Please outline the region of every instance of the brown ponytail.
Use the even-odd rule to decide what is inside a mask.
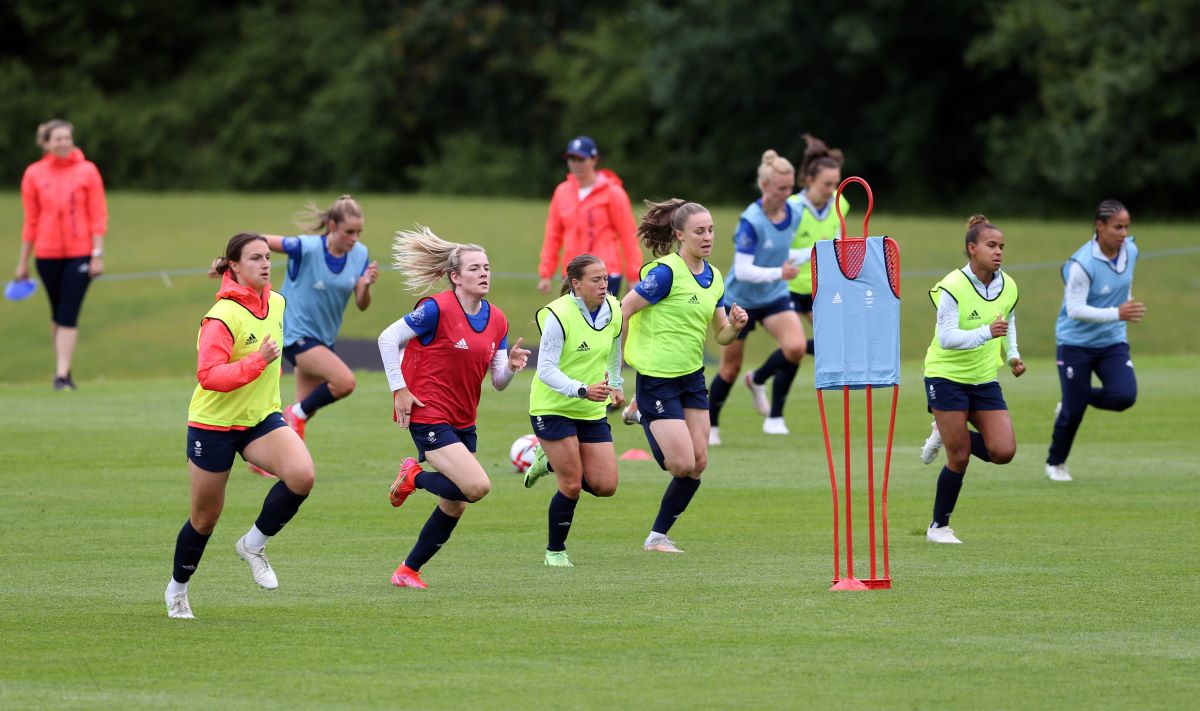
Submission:
[[[665,256],[675,251],[676,247],[675,231],[682,231],[689,216],[709,211],[701,205],[676,198],[659,203],[644,201],[648,208],[636,232],[643,245],[656,257]]]
[[[267,239],[259,233],[242,232],[235,235],[230,239],[225,250],[224,255],[217,257],[213,264],[213,268],[218,275],[222,275],[230,269],[230,262],[240,261],[244,246],[257,240],[267,244]]]

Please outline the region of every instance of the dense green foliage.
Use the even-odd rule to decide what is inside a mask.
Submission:
[[[1011,0],[914,4],[893,0],[789,2],[785,0],[611,0],[583,4],[545,0],[515,5],[493,1],[267,0],[255,3],[129,0],[118,3],[12,1],[0,10],[0,180],[12,185],[38,152],[31,139],[35,125],[54,115],[75,121],[78,142],[100,166],[109,185],[150,189],[239,189],[420,190],[461,194],[545,196],[564,169],[558,158],[566,138],[586,131],[597,138],[608,165],[625,177],[635,199],[672,194],[734,202],[750,197],[756,157],[769,146],[798,159],[806,130],[846,149],[848,171],[868,176],[896,209],[1006,206],[1074,210],[1112,195],[1142,209],[1194,212],[1187,187],[1200,176],[1200,97],[1192,89],[1200,72],[1200,47],[1191,35],[1200,21],[1200,0],[1147,3]]]

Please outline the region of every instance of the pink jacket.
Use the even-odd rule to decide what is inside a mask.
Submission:
[[[636,236],[636,227],[629,198],[616,174],[606,169],[600,169],[591,192],[580,202],[578,195],[579,187],[577,179],[571,174],[556,188],[549,209],[538,275],[544,279],[563,272],[568,261],[581,254],[590,253],[603,260],[610,274],[624,274],[629,286],[639,280],[642,255]]]
[[[63,259],[89,256],[92,250],[92,235],[104,235],[107,230],[107,212],[103,182],[96,166],[85,158],[77,147],[64,160],[49,152],[40,160],[27,167],[22,180],[21,188],[25,217],[22,240],[34,244],[35,257],[43,259]]]

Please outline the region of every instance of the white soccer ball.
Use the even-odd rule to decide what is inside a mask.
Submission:
[[[518,474],[522,474],[530,468],[536,459],[534,455],[538,442],[536,436],[530,434],[520,437],[514,441],[510,449],[510,460],[515,470]]]

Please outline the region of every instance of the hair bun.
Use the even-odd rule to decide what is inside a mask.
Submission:
[[[984,224],[989,222],[988,218],[982,214],[975,214],[970,217],[966,225],[966,229],[970,229],[979,224]]]
[[[767,149],[762,156],[761,162],[765,165],[772,165],[780,155],[773,149]]]

